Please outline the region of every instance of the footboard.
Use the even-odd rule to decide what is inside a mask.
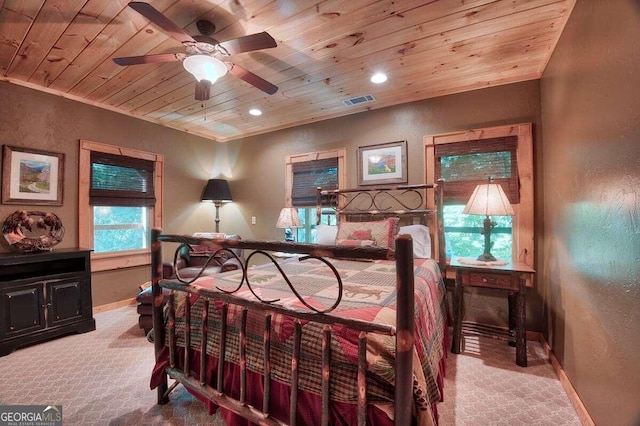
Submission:
[[[357,394],[357,423],[365,426],[370,395],[367,386],[368,379],[367,344],[373,336],[387,336],[395,340],[394,381],[393,397],[395,402],[393,413],[395,424],[406,425],[413,423],[414,397],[414,269],[411,237],[405,235],[397,238],[395,250],[372,247],[348,247],[242,240],[212,240],[181,236],[164,235],[157,229],[152,232],[152,277],[154,301],[153,313],[156,361],[160,362],[168,347],[168,363],[157,391],[159,405],[168,402],[168,375],[197,395],[254,423],[279,425],[296,423],[299,408],[298,397],[301,390],[301,373],[299,369],[306,347],[301,344],[303,337],[303,324],[316,323],[321,329],[321,384],[322,424],[328,426],[332,391],[331,384],[335,378],[332,352],[332,328],[338,327],[357,334],[357,388],[352,391]],[[333,312],[340,304],[343,294],[341,274],[325,258],[334,258],[395,260],[396,284],[396,311],[395,326],[354,319]],[[331,306],[321,308],[307,301],[291,283],[282,267],[271,257],[273,263],[291,289],[293,302],[279,303],[280,299],[266,298],[251,286],[247,264],[253,255],[259,254],[268,256],[275,251],[300,254],[299,260],[318,259],[333,270],[338,291],[335,303]],[[236,289],[199,285],[198,281],[173,280],[161,281],[162,266],[161,243],[220,246],[222,251],[228,248],[240,248],[253,252],[248,256],[240,274],[241,278]],[[284,317],[291,319],[293,325],[289,380],[288,411],[289,419],[276,418],[268,408],[282,402],[283,397],[272,392],[273,374],[271,361],[273,322],[281,322]],[[248,345],[247,316],[260,313],[264,319],[262,326],[262,402],[261,407],[248,401],[248,381]],[[227,391],[228,368],[231,364],[229,342],[237,346],[233,372],[238,372],[239,394],[233,395]],[[185,294],[183,305],[177,307],[174,297],[170,297],[165,313],[162,306],[162,287]],[[227,326],[227,318],[232,315],[240,317],[239,338],[230,340],[231,332]],[[192,307],[198,300],[202,307],[200,320],[193,321]],[[214,307],[221,317],[215,319],[216,329],[211,331],[210,307]],[[215,382],[211,384],[207,372],[216,369]],[[238,296],[241,292],[253,294],[255,300]],[[177,314],[183,322],[180,329],[176,328]],[[194,356],[194,346],[200,348],[200,356]],[[209,342],[214,333],[217,344],[213,346]]]

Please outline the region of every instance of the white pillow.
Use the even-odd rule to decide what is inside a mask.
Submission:
[[[195,238],[200,238],[221,239],[225,239],[227,234],[223,233],[205,232],[197,232],[192,235]]]
[[[412,237],[414,258],[431,258],[431,240],[428,226],[422,225],[409,225],[400,227],[398,234],[408,234]]]
[[[319,244],[330,245],[336,245],[336,238],[338,230],[338,226],[320,224],[315,226],[316,232],[316,238],[315,243]]]

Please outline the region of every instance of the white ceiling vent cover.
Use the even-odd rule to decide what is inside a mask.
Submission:
[[[361,104],[375,101],[374,95],[368,94],[351,98],[342,100],[343,104],[346,106],[352,106]]]

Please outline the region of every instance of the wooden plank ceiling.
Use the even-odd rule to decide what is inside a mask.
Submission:
[[[209,101],[194,100],[195,79],[177,62],[124,66],[116,65],[111,58],[163,53],[185,53],[184,46],[131,8],[126,0],[0,0],[0,79],[123,113],[220,142],[373,109],[476,89],[540,78],[576,0],[334,0],[316,1],[294,0],[151,0],[147,2],[190,35],[199,35],[195,22],[203,18],[216,24],[215,40],[224,41],[266,30],[276,41],[278,47],[233,55],[228,59],[278,86],[279,90],[270,96],[229,73],[213,84]],[[376,101],[353,106],[344,106],[342,99],[371,94]],[[379,70],[390,77],[386,83],[375,85],[368,78]],[[264,113],[257,118],[248,114],[250,108],[260,108]]]

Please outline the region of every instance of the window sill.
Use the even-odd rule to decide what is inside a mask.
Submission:
[[[139,266],[151,265],[151,253],[149,249],[144,250],[139,250],[123,251],[107,253],[92,253],[91,259],[92,263],[92,271],[96,272],[99,271],[113,270]]]

